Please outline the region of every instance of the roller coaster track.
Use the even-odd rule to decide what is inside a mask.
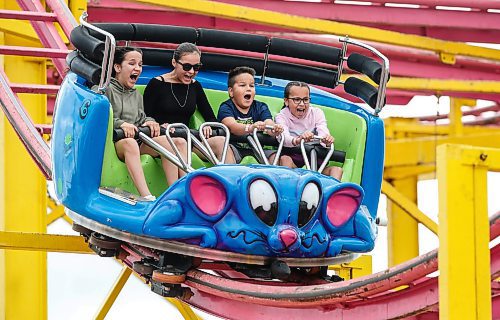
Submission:
[[[369,276],[336,283],[329,282],[305,285],[266,281],[259,281],[246,278],[231,271],[217,271],[215,275],[199,269],[188,271],[186,283],[195,295],[185,302],[197,308],[225,318],[242,319],[266,319],[287,318],[288,320],[309,318],[322,319],[340,318],[345,319],[359,319],[364,315],[370,314],[372,319],[392,319],[407,318],[426,313],[431,318],[439,318],[437,313],[439,300],[438,277],[429,277],[431,273],[438,271],[437,249],[397,266]],[[7,118],[31,156],[47,179],[51,179],[51,165],[50,148],[43,139],[19,100],[2,68],[0,68],[0,104]],[[500,309],[500,288],[495,280],[500,274],[500,244],[490,250],[493,310]],[[496,239],[500,234],[500,212],[490,218],[490,240]]]
[[[472,120],[463,121],[464,125],[473,125],[496,126],[500,126],[500,104],[496,103],[490,106],[484,107],[476,108],[463,112],[462,116],[473,116]],[[420,117],[419,120],[423,123],[431,123],[441,119],[449,119],[449,114],[443,114],[445,115],[434,116],[430,116]]]
[[[397,266],[375,274],[342,282],[304,286],[292,286],[285,284],[239,281],[197,270],[189,271],[186,283],[195,293],[188,303],[200,309],[225,317],[231,318],[231,313],[227,313],[227,306],[231,305],[231,310],[238,310],[237,319],[275,319],[286,315],[286,319],[359,319],[360,315],[372,314],[371,319],[387,319],[404,318],[430,312],[437,318],[437,309],[439,300],[438,277],[428,277],[428,275],[438,270],[437,249]],[[491,270],[493,309],[498,308],[500,304],[498,285],[494,281],[500,273],[500,245],[496,245],[491,251]],[[500,212],[490,218],[490,239],[495,239],[500,233]]]
[[[0,69],[0,104],[7,118],[30,155],[47,179],[51,180],[51,162],[50,149],[46,141],[42,137],[28,114],[15,93],[11,89],[9,81],[2,67]]]
[[[195,295],[185,302],[201,310],[229,319],[273,319],[285,317],[289,319],[304,319],[309,316],[318,319],[359,319],[368,314],[374,319],[397,319],[426,314],[425,319],[436,319],[439,300],[438,277],[430,274],[438,270],[437,249],[392,268],[369,276],[336,283],[316,279],[307,283],[297,284],[250,279],[230,269],[224,263],[204,262],[198,269],[189,271],[185,283]],[[500,308],[499,289],[498,284],[495,280],[500,274],[500,245],[496,245],[491,251],[491,275],[492,297],[494,310]],[[140,250],[129,244],[122,244],[122,248],[129,253],[123,262],[132,269],[133,262],[146,257],[154,257],[155,254],[144,248]],[[500,211],[490,218],[490,240],[495,239],[500,233]]]

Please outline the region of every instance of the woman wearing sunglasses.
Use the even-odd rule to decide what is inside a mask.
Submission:
[[[191,43],[186,42],[179,45],[174,52],[172,62],[173,70],[169,72],[151,79],[146,88],[144,94],[145,113],[156,120],[165,127],[168,123],[183,123],[187,126],[191,117],[198,108],[205,121],[210,122],[216,122],[217,120],[202,87],[200,83],[194,79],[202,65],[200,61],[201,57],[201,53],[197,46]],[[224,141],[225,137],[215,137],[209,138],[212,132],[211,128],[206,126],[202,134],[206,137],[216,156],[220,159],[223,149]],[[226,163],[234,163],[234,156],[228,149]],[[201,156],[197,149],[194,152]]]
[[[300,145],[300,141],[308,142],[312,140],[315,135],[322,137],[321,142],[329,148],[334,141],[334,139],[330,134],[324,113],[320,108],[310,106],[310,88],[305,82],[293,81],[287,84],[284,91],[284,107],[276,116],[276,123],[281,124],[284,128],[283,134],[285,147],[294,147]],[[284,149],[283,155],[280,159],[283,164],[292,168],[295,168],[304,166],[304,161],[301,153],[289,153]],[[324,169],[323,173],[340,180],[342,175],[342,168],[334,166],[329,166]],[[324,159],[317,159],[320,164]]]

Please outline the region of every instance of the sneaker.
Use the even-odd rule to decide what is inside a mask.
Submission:
[[[150,194],[150,195],[145,196],[142,198],[146,200],[144,201],[151,201],[149,202],[154,201],[156,200],[156,197]]]

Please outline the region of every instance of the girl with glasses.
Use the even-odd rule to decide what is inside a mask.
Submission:
[[[181,123],[188,125],[191,117],[198,108],[205,121],[210,122],[216,122],[217,120],[201,85],[195,78],[202,65],[201,62],[201,53],[197,46],[191,43],[186,42],[179,45],[174,52],[172,62],[173,70],[167,73],[163,74],[151,79],[146,88],[144,94],[145,111],[147,115],[156,119],[161,125],[166,127],[170,123]],[[220,159],[223,151],[224,141],[224,137],[213,137],[209,138],[212,132],[211,128],[207,126],[201,134],[206,137],[216,156]],[[226,163],[234,163],[234,156],[229,149],[226,158]],[[194,152],[203,159],[203,155],[195,148]]]
[[[284,129],[283,133],[284,139],[284,147],[294,147],[300,145],[301,141],[308,142],[313,139],[315,135],[322,137],[321,141],[326,147],[330,147],[334,140],[329,131],[324,113],[320,108],[310,106],[310,88],[305,82],[293,81],[287,84],[284,93],[284,107],[276,116],[276,123],[282,125]],[[292,153],[284,148],[283,155],[280,160],[284,164],[292,168],[295,168],[304,166],[304,160],[301,153]],[[324,168],[323,173],[340,180],[342,175],[342,169],[334,166]],[[320,164],[324,159],[317,159]]]

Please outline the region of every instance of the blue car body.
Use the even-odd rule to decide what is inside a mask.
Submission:
[[[136,235],[179,241],[203,247],[248,254],[278,257],[330,257],[338,255],[341,251],[366,252],[373,248],[376,235],[375,220],[381,186],[384,155],[384,129],[382,120],[356,105],[324,91],[313,89],[311,95],[316,104],[355,113],[366,122],[366,139],[361,184],[341,183],[334,179],[308,170],[258,165],[223,165],[200,169],[186,175],[171,186],[154,202],[138,202],[132,205],[108,196],[99,192],[109,116],[109,101],[105,96],[94,92],[87,87],[84,79],[73,73],[68,73],[57,96],[52,139],[53,179],[58,199],[69,209],[95,222]],[[227,74],[218,72],[200,72],[196,79],[207,89],[226,90]],[[257,86],[257,94],[281,98],[286,81],[271,78],[272,86]],[[252,201],[259,192],[259,185],[273,191],[261,206],[255,207]],[[145,84],[152,76],[164,72],[161,68],[145,67],[138,84]],[[212,203],[205,200],[207,194],[216,194]],[[271,221],[266,215],[271,212]]]

